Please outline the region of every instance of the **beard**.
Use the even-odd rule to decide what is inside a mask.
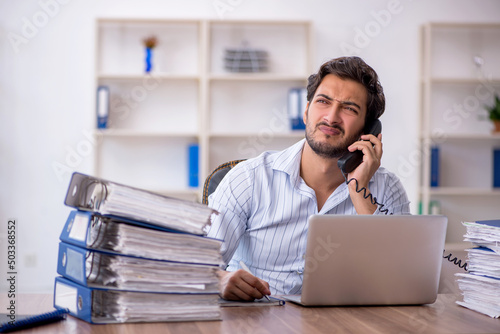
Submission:
[[[330,159],[335,158],[339,158],[348,152],[348,147],[359,139],[364,130],[361,130],[357,133],[348,137],[339,139],[336,144],[332,144],[327,142],[323,142],[317,141],[314,137],[314,132],[321,132],[317,129],[321,126],[328,126],[336,129],[341,132],[343,136],[345,133],[344,129],[337,125],[329,125],[324,122],[317,123],[314,127],[307,119],[306,131],[305,135],[307,143],[315,153],[321,157]],[[326,139],[332,138],[330,135],[326,135]]]

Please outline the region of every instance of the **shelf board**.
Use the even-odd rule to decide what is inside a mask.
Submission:
[[[473,78],[463,78],[443,77],[431,77],[429,80],[430,83],[435,84],[455,84],[472,85],[481,84],[485,82],[492,85],[500,85],[500,78],[483,79]]]
[[[129,81],[137,81],[146,79],[165,80],[198,80],[200,76],[193,74],[173,74],[163,73],[141,74],[118,74],[98,74],[97,77],[98,80]]]
[[[167,138],[170,137],[185,138],[189,138],[198,137],[198,134],[195,132],[180,132],[176,133],[168,132],[153,131],[141,130],[119,129],[105,129],[101,130],[96,128],[95,135],[113,138],[113,137],[118,138],[144,137],[163,137]]]
[[[167,25],[178,24],[188,24],[199,25],[201,21],[193,19],[168,19],[157,17],[159,18],[151,18],[123,17],[125,18],[119,17],[101,17],[96,20],[98,24],[121,24],[125,25],[142,24],[152,25],[159,24]]]
[[[478,23],[472,22],[468,23],[462,22],[430,22],[426,24],[432,28],[453,28],[458,29],[479,29],[500,28],[500,24],[496,22],[484,22]]]
[[[438,187],[436,188],[429,188],[429,195],[452,196],[486,196],[495,195],[500,196],[500,189],[486,188],[481,188],[459,187]]]
[[[293,75],[270,73],[222,73],[220,74],[213,74],[209,75],[209,79],[213,81],[304,81],[304,86],[306,83],[307,75]]]
[[[305,20],[282,20],[278,21],[274,20],[261,20],[257,19],[257,20],[246,19],[240,20],[215,20],[211,19],[206,21],[212,25],[239,25],[237,26],[246,25],[308,25],[312,22]]]
[[[209,137],[214,138],[244,138],[258,136],[260,135],[259,131],[254,133],[213,133],[209,135]],[[273,133],[273,137],[276,138],[304,138],[305,134],[304,131],[299,131],[295,132],[275,133]]]
[[[447,134],[445,133],[439,136],[431,136],[429,137],[432,141],[437,143],[440,142],[444,142],[448,140],[457,141],[469,141],[473,140],[478,141],[490,141],[494,142],[496,141],[500,141],[500,133],[472,134]]]

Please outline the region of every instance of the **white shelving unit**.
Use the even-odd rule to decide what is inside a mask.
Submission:
[[[218,165],[229,160],[253,157],[267,149],[282,149],[303,138],[303,131],[291,132],[287,110],[287,96],[289,88],[304,87],[311,72],[312,54],[311,23],[303,21],[254,21],[98,19],[96,23],[96,86],[105,85],[110,89],[110,114],[107,129],[95,131],[96,141],[94,173],[98,176],[177,197],[199,200],[205,178]],[[230,73],[224,69],[223,57],[225,48],[237,48],[243,46],[266,50],[269,56],[267,71],[258,73]],[[199,188],[188,188],[188,165],[187,146],[198,142],[200,154]],[[155,35],[159,44],[153,49],[153,72],[144,75],[144,52],[143,39]]]
[[[500,134],[492,134],[493,125],[487,119],[484,105],[492,105],[494,93],[500,93],[500,67],[498,63],[500,56],[500,24],[476,24],[430,23],[422,28],[421,122],[420,127],[421,157],[420,172],[420,197],[423,213],[429,213],[429,204],[433,201],[440,203],[441,213],[447,215],[449,219],[447,237],[448,248],[462,249],[467,246],[462,242],[465,229],[460,222],[500,218],[500,189],[492,187],[493,169],[492,163],[493,149],[500,148]],[[439,187],[430,187],[430,150],[432,146],[439,146]]]

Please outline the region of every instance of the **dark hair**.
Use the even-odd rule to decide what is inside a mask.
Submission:
[[[353,56],[354,57],[342,57],[333,59],[323,64],[316,74],[312,74],[308,79],[307,92],[307,101],[311,101],[318,87],[325,76],[332,73],[340,78],[353,80],[363,85],[366,89],[368,94],[367,99],[367,113],[364,124],[368,124],[382,115],[385,109],[385,98],[382,87],[378,79],[378,76],[374,69],[364,62],[361,58]]]

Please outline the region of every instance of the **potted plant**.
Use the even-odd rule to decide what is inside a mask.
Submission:
[[[493,131],[496,132],[500,132],[500,100],[499,96],[495,93],[495,101],[493,106],[486,106],[486,110],[488,111],[488,116],[490,120],[494,123],[495,127]]]

